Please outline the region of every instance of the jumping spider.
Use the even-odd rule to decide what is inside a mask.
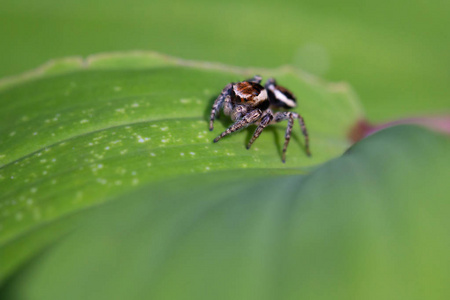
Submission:
[[[259,75],[252,78],[241,82],[228,84],[215,101],[212,107],[210,118],[210,131],[212,131],[214,120],[220,109],[223,105],[224,114],[230,116],[235,123],[213,140],[217,142],[222,138],[251,124],[259,124],[247,146],[247,150],[259,136],[265,127],[272,123],[277,123],[284,120],[288,120],[288,124],[285,135],[285,140],[282,157],[283,164],[285,161],[286,151],[290,140],[294,119],[298,119],[305,139],[305,149],[308,156],[310,156],[309,143],[309,139],[304,120],[298,113],[286,111],[273,112],[272,109],[289,109],[296,106],[296,100],[293,94],[285,88],[276,84],[275,78],[268,79],[264,87],[260,84],[262,79]]]

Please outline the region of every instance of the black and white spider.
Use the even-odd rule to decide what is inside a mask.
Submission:
[[[212,132],[214,120],[216,115],[222,107],[224,114],[230,116],[235,123],[213,140],[217,142],[222,138],[251,124],[259,124],[248,144],[246,149],[249,149],[253,143],[259,136],[265,127],[270,124],[279,122],[284,120],[288,120],[288,124],[285,135],[285,140],[282,157],[282,161],[285,162],[286,151],[289,143],[295,118],[299,120],[302,132],[305,138],[305,150],[308,156],[310,156],[309,143],[309,138],[303,117],[297,113],[286,111],[279,111],[274,113],[271,109],[290,109],[296,106],[296,100],[293,94],[285,88],[276,84],[275,78],[268,79],[264,87],[260,84],[262,79],[259,75],[252,78],[241,82],[228,84],[215,101],[212,107],[210,118],[210,129]]]

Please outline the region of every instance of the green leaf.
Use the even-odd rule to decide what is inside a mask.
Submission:
[[[153,182],[168,182],[173,178],[204,173],[221,181],[223,171],[232,170],[255,169],[250,177],[272,174],[303,174],[312,167],[342,154],[349,145],[347,134],[351,126],[362,117],[362,112],[349,87],[344,84],[328,84],[312,78],[293,68],[269,69],[244,69],[216,64],[181,60],[154,53],[137,52],[124,54],[107,54],[92,56],[86,59],[74,58],[55,60],[36,70],[0,82],[0,223],[0,257],[9,257],[0,266],[0,279],[4,278],[21,263],[69,229],[73,221],[88,208],[100,204],[137,187]],[[294,92],[299,100],[298,112],[304,116],[310,133],[312,158],[305,156],[299,125],[295,129],[288,151],[286,164],[281,163],[281,152],[286,124],[280,124],[266,130],[248,152],[244,147],[255,127],[212,144],[212,140],[230,124],[228,117],[217,121],[213,132],[208,131],[208,120],[211,103],[228,82],[242,80],[254,75],[273,76]]]
[[[324,164],[308,175],[266,176],[257,180],[250,170],[242,177],[232,173],[220,176],[198,175],[148,187],[117,197],[116,201],[93,211],[83,219],[81,228],[47,251],[8,283],[1,294],[9,299],[301,299],[446,299],[450,296],[449,281],[450,210],[448,181],[450,138],[416,127],[399,126],[382,131],[360,142],[341,157]]]

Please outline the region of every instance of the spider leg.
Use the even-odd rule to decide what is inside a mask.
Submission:
[[[258,75],[255,75],[255,76],[249,79],[248,79],[244,81],[253,82],[260,84],[262,80],[262,77]]]
[[[255,140],[259,137],[261,133],[268,124],[272,121],[273,117],[274,117],[272,112],[269,109],[266,114],[263,116],[259,125],[255,131],[253,135],[246,148],[249,149]]]
[[[305,140],[305,150],[307,155],[310,156],[311,156],[311,154],[309,146],[309,137],[304,120],[302,116],[296,113],[294,113],[294,115],[299,121],[301,128],[303,136],[304,134]]]
[[[286,129],[285,137],[285,141],[282,154],[282,162],[285,163],[286,153],[288,145],[289,144],[292,130],[294,121],[294,118],[291,112],[277,112],[274,117],[275,118],[275,122],[280,122],[287,119],[288,121],[288,125]]]
[[[260,109],[255,109],[257,110],[253,110],[246,114],[243,118],[232,125],[226,130],[217,137],[214,140],[215,143],[219,141],[222,138],[249,125],[256,122],[256,121],[260,119],[262,112]]]
[[[291,134],[294,122],[294,119],[299,119],[300,124],[302,132],[305,137],[305,150],[308,156],[310,156],[311,155],[309,147],[309,138],[304,121],[304,120],[299,114],[291,112],[277,112],[274,117],[276,123],[287,119],[288,121],[288,125],[286,129],[284,146],[283,148],[282,161],[285,162],[286,153],[289,142],[290,142]]]
[[[231,112],[231,119],[234,121],[240,120],[241,118],[247,114],[248,110],[246,106],[242,105],[237,105],[233,110],[231,106],[230,108],[232,109]],[[226,110],[226,108],[223,109]]]
[[[223,111],[225,115],[230,115],[232,113],[233,109],[233,105],[231,96],[227,96],[224,101],[223,107]]]
[[[231,97],[230,95],[232,91],[232,87],[233,85],[234,84],[230,83],[223,89],[221,93],[216,99],[213,104],[210,116],[210,131],[214,130],[213,129],[213,125],[216,114],[218,113],[221,107],[226,101],[226,99],[229,99],[228,103],[229,102],[231,101]]]

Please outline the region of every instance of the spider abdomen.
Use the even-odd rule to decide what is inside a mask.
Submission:
[[[267,91],[269,100],[271,104],[275,107],[289,109],[296,107],[296,99],[294,95],[287,89],[281,86],[277,85],[274,79],[269,79],[265,86]]]

